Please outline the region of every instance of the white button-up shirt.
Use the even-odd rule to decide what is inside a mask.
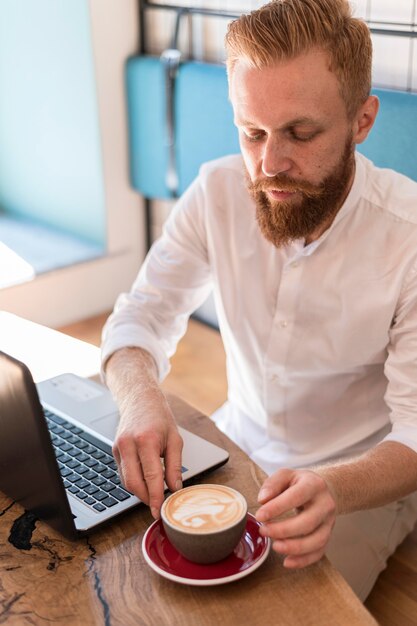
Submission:
[[[375,168],[372,163],[357,153],[355,179],[350,192],[330,228],[317,240],[306,246],[302,239],[278,250],[262,236],[256,221],[254,205],[246,189],[242,158],[236,155],[206,164],[195,181],[173,209],[160,239],[154,244],[129,294],[122,294],[104,331],[103,360],[122,346],[142,346],[154,356],[162,380],[169,370],[169,360],[186,328],[188,317],[213,291],[219,325],[227,355],[228,401],[213,417],[219,426],[269,473],[283,466],[305,466],[329,459],[359,453],[384,439],[398,441],[417,451],[417,183],[392,171]]]

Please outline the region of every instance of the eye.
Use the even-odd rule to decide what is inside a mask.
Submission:
[[[289,133],[291,138],[294,140],[298,142],[304,142],[306,143],[313,140],[318,134],[319,131],[316,130],[307,132],[296,131],[296,129],[289,129]]]
[[[249,142],[256,142],[262,140],[265,136],[265,132],[263,131],[259,131],[255,130],[253,131],[249,131],[249,132],[242,129],[241,128],[241,133],[242,133],[245,140]]]

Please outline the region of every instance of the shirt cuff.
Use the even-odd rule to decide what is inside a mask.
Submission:
[[[112,333],[112,339],[104,340],[101,350],[101,367],[100,374],[104,384],[106,381],[106,376],[104,367],[110,356],[120,349],[132,347],[140,348],[150,353],[154,359],[156,364],[158,375],[158,382],[161,383],[170,371],[170,362],[163,350],[159,348],[153,336],[149,335],[144,331],[139,334],[136,326],[132,330],[127,326],[123,326],[123,330],[121,329],[116,333]]]
[[[411,449],[417,453],[417,427],[407,427],[398,425],[397,427],[394,425],[393,430],[389,434],[384,437],[380,443],[387,441],[392,441],[403,444]]]

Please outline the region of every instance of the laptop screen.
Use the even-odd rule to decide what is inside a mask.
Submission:
[[[0,489],[11,498],[46,521],[64,535],[71,538],[76,536],[72,515],[53,450],[50,437],[32,376],[25,365],[1,351],[0,354]]]

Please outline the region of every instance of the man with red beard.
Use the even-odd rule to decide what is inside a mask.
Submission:
[[[120,406],[121,419],[113,451],[125,486],[150,506],[156,518],[163,500],[163,480],[173,490],[181,487],[181,440],[173,417],[158,384],[168,372],[170,358],[191,314],[213,290],[219,324],[227,356],[229,400],[212,416],[218,426],[235,441],[269,474],[259,493],[258,519],[288,568],[302,568],[327,555],[362,600],[366,598],[390,554],[415,525],[417,513],[417,184],[393,171],[380,170],[354,150],[367,137],[378,111],[378,99],[371,95],[371,39],[365,23],[352,17],[346,0],[277,0],[229,24],[226,42],[230,94],[242,153],[207,164],[173,210],[160,240],[154,244],[129,294],[121,295],[104,331],[103,360],[107,381]],[[277,518],[290,510],[297,513],[286,520]],[[165,458],[165,475],[159,458]]]

